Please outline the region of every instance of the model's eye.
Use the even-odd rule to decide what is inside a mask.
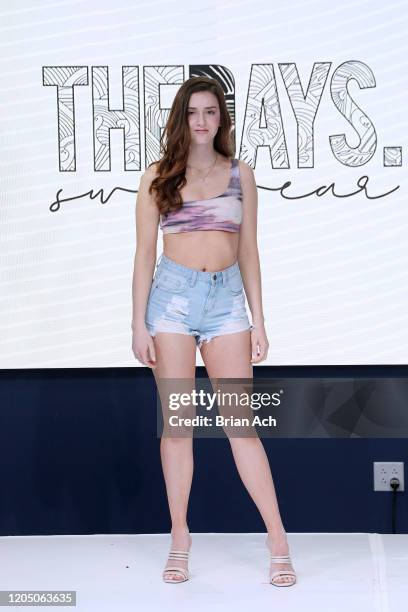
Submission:
[[[215,114],[215,112],[216,111],[212,110],[207,111],[211,114]],[[188,111],[187,115],[188,114],[189,115],[195,112],[193,111]]]

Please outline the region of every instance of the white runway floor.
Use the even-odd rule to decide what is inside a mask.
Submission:
[[[1,555],[0,590],[77,590],[77,605],[74,609],[85,612],[183,611],[188,612],[270,610],[328,612],[405,612],[408,608],[408,535],[296,533],[288,533],[290,552],[298,578],[297,584],[284,589],[268,584],[268,552],[265,545],[266,534],[192,534],[193,541],[190,556],[190,581],[180,584],[162,583],[161,575],[170,547],[170,535],[117,535],[0,537]],[[36,610],[50,610],[52,607],[36,606]]]

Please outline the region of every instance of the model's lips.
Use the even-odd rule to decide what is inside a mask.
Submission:
[[[196,130],[196,132],[208,132],[208,130]]]

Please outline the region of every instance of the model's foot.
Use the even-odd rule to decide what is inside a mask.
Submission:
[[[289,555],[289,547],[287,541],[286,533],[283,529],[282,533],[274,536],[268,535],[266,542],[268,548],[273,556],[285,556]],[[270,575],[279,570],[288,570],[295,571],[291,563],[286,563],[272,562],[270,565]],[[297,580],[294,576],[277,575],[273,580],[273,584],[281,584],[288,583],[292,584]]]
[[[192,539],[188,531],[189,530],[172,530],[171,534],[172,538],[171,545],[171,550],[182,551],[189,551],[192,543]],[[168,559],[163,573],[163,577],[166,581],[183,582],[185,579],[183,575],[175,570],[166,571],[167,567],[177,566],[186,570],[188,570],[188,560],[179,559],[176,561],[173,559]]]

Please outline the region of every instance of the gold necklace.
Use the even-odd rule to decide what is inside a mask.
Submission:
[[[218,156],[216,152],[215,160],[213,164],[210,167],[206,175],[202,179],[200,176],[200,180],[203,182],[205,182],[205,181],[214,166],[215,166]],[[200,169],[187,164],[187,167],[199,171]]]

